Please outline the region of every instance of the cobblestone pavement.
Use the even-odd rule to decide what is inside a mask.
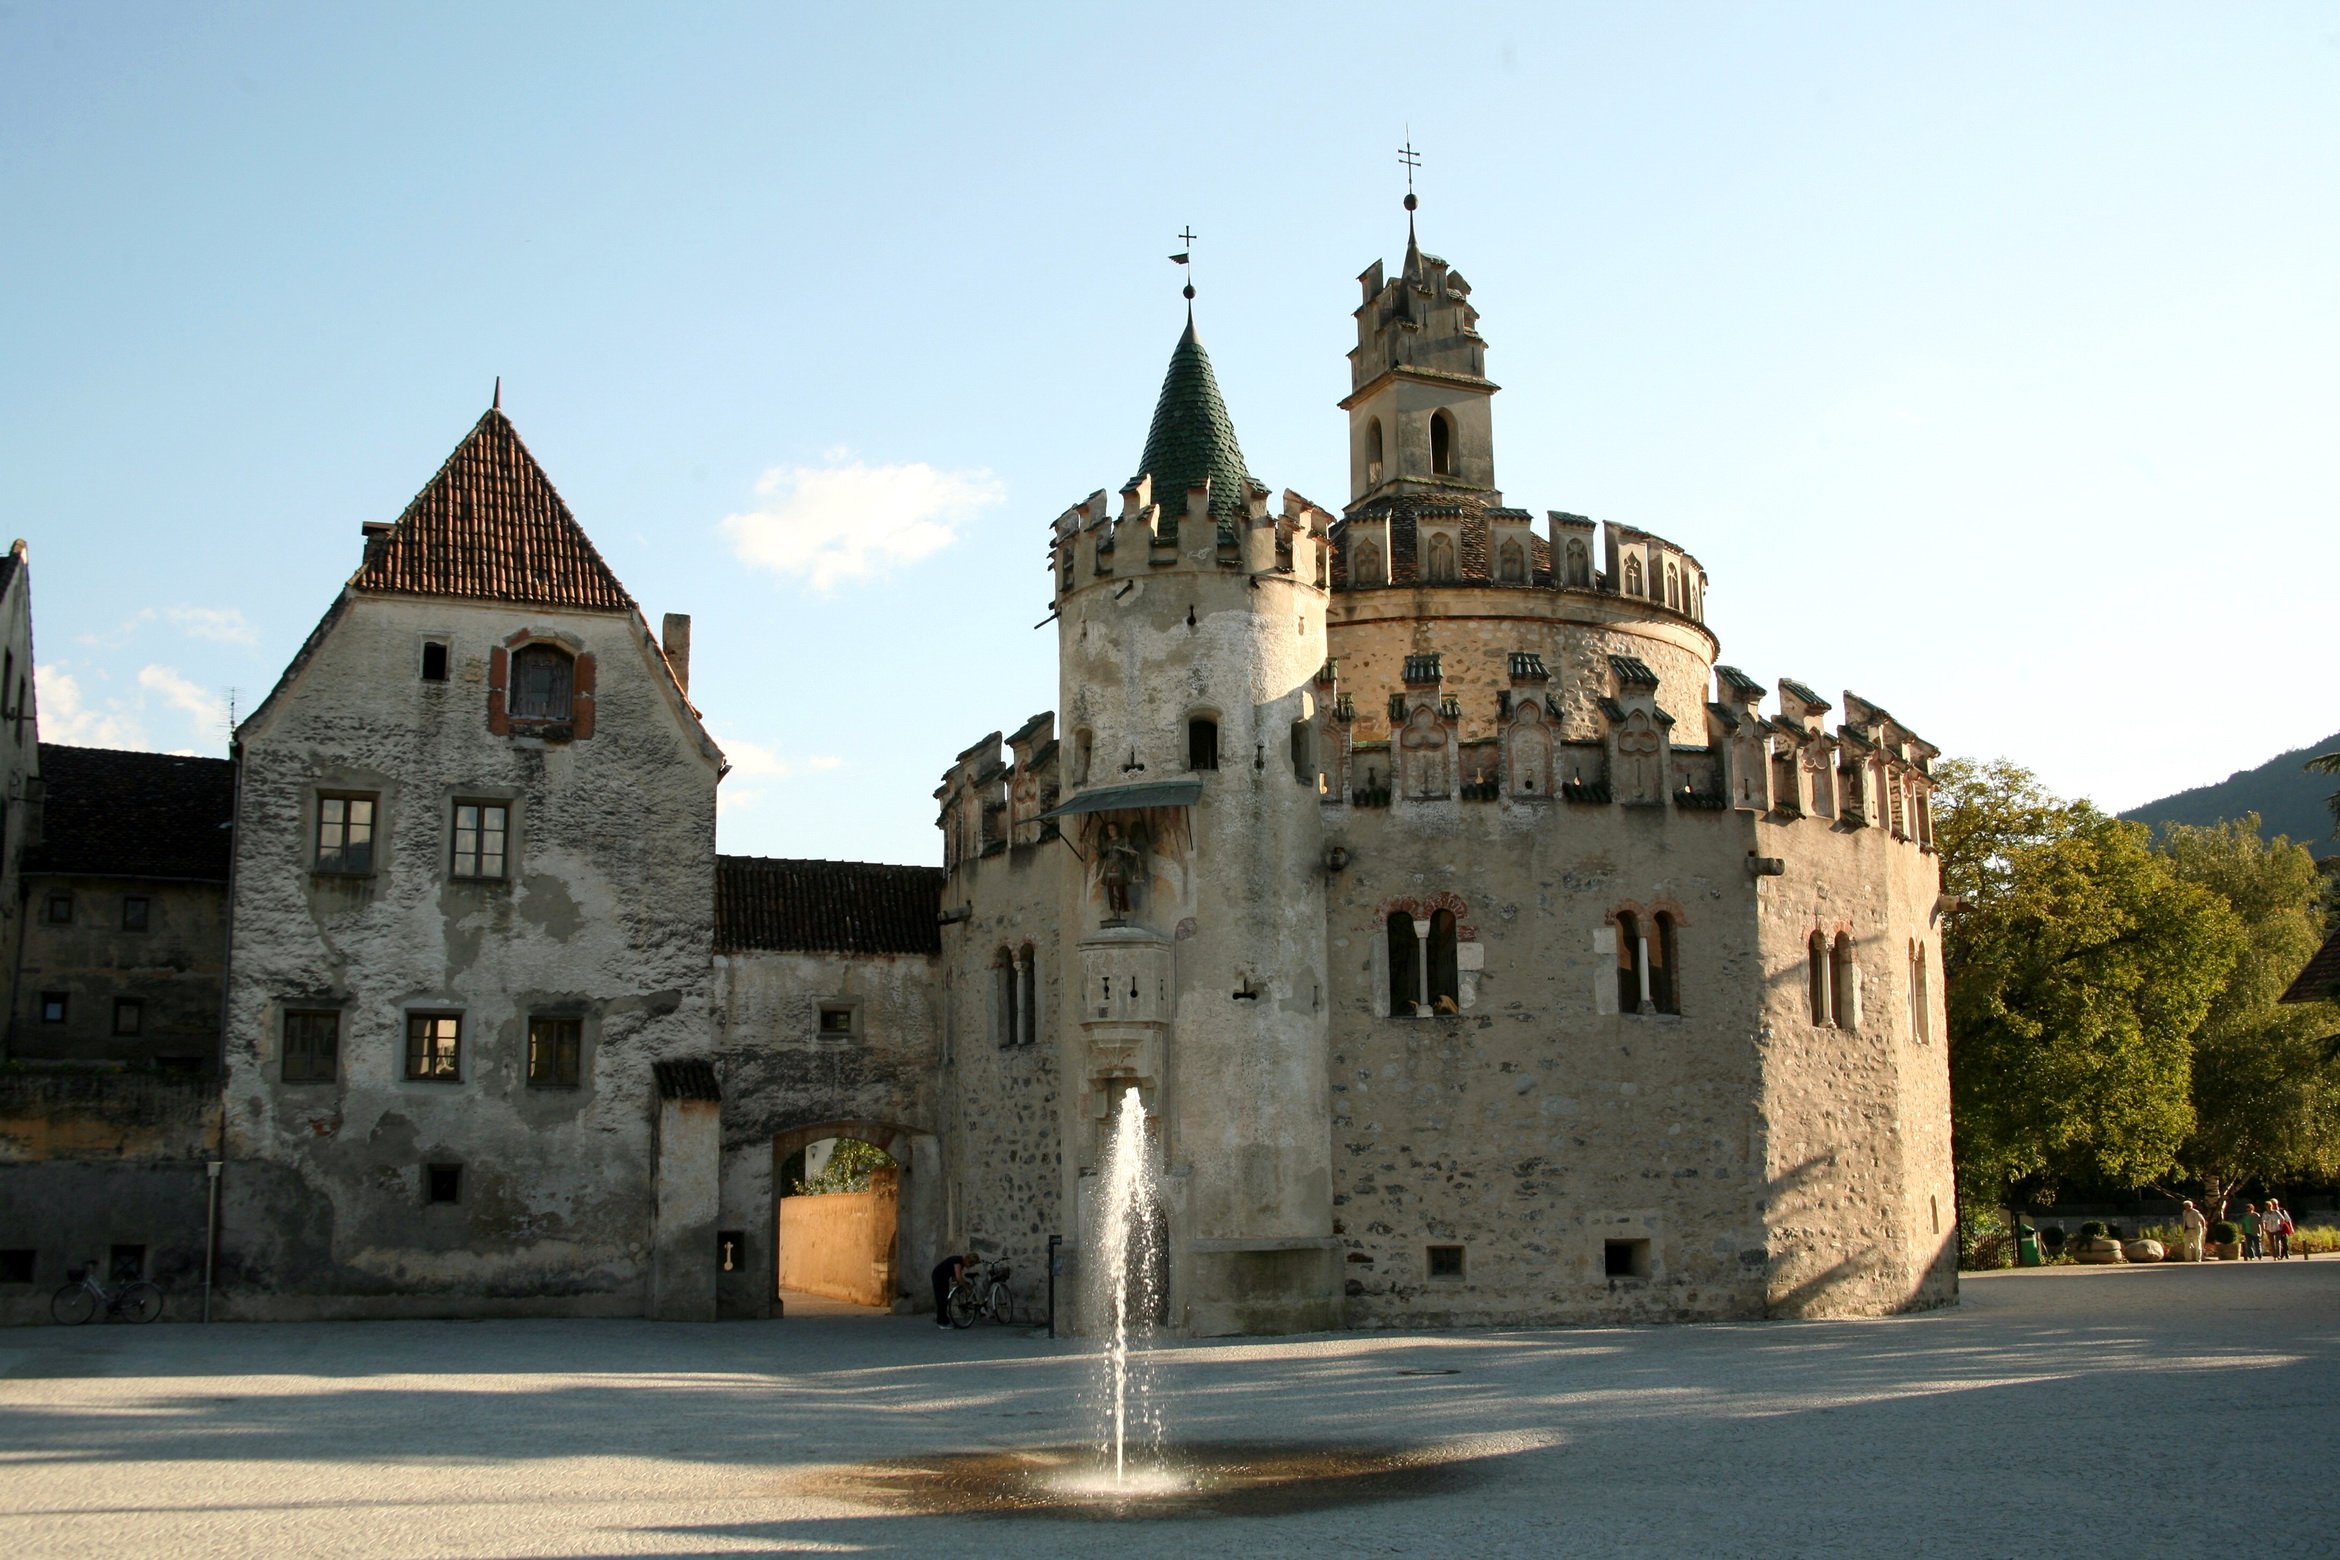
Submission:
[[[691,1556],[780,1553],[1054,1555],[1821,1556],[2340,1555],[2330,1484],[2340,1465],[2340,1259],[2282,1264],[2050,1270],[1969,1278],[1959,1309],[1885,1321],[1594,1330],[1342,1335],[1177,1347],[1161,1367],[1171,1436],[1187,1441],[1460,1449],[1457,1478],[1312,1509],[1106,1522],[1037,1516],[917,1515],[842,1496],[810,1472],[826,1464],[1058,1445],[1081,1439],[1082,1345],[990,1329],[940,1334],[925,1318],[839,1317],[760,1323],[517,1322],[29,1328],[0,1331],[0,1552],[12,1556]]]

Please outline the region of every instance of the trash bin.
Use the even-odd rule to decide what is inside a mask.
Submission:
[[[2037,1229],[2029,1224],[2018,1225],[2018,1248],[2017,1265],[2023,1267],[2035,1267],[2044,1265],[2039,1243]]]

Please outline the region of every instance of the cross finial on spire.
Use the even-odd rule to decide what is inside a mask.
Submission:
[[[500,374],[495,379],[491,405],[491,409],[500,410]]]
[[[1409,128],[1406,140],[1399,154],[1399,160],[1407,171],[1407,191],[1404,201],[1404,208],[1409,212],[1409,225],[1412,221],[1411,214],[1418,208],[1418,201],[1414,191],[1414,173],[1421,163],[1420,154],[1411,145]]]
[[[1182,230],[1178,237],[1185,247],[1181,252],[1169,256],[1172,262],[1182,267],[1189,267],[1191,263],[1191,247],[1197,235],[1193,234],[1189,223]],[[1183,296],[1188,301],[1190,317],[1192,301],[1196,295],[1196,291],[1190,279],[1182,289]]]

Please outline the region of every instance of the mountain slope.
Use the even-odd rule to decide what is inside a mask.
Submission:
[[[2340,787],[2340,777],[2307,773],[2302,767],[2308,758],[2340,748],[2340,733],[2318,743],[2278,755],[2253,769],[2236,772],[2222,782],[2187,790],[2122,813],[2122,817],[2155,825],[2167,822],[2202,825],[2259,812],[2264,837],[2283,835],[2323,856],[2340,853],[2340,842],[2333,839],[2334,822],[2325,799]]]

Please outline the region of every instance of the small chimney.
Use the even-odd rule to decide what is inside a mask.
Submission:
[[[668,613],[663,616],[661,635],[662,647],[679,687],[687,696],[689,685],[691,619],[688,614]]]

